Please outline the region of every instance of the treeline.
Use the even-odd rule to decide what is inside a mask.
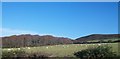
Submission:
[[[48,35],[43,36],[35,35],[31,35],[27,34],[25,35],[20,35],[16,36],[16,35],[8,37],[3,37],[2,40],[2,47],[5,48],[10,48],[15,47],[13,48],[18,47],[28,47],[39,46],[52,45],[65,44],[70,44],[74,43],[70,40],[72,39],[60,37],[55,37]]]
[[[73,42],[73,44],[89,44],[102,43],[115,43],[120,42],[120,40],[115,40],[114,41],[112,40],[103,41],[105,40],[99,40],[101,41],[91,42],[87,41],[77,42]]]
[[[79,38],[78,38],[74,40],[73,40],[69,38],[59,37],[55,37],[50,35],[46,35],[42,36],[36,35],[24,34],[26,35],[15,35],[7,37],[2,37],[2,47],[5,48],[13,48],[17,47],[15,48],[20,47],[34,47],[39,46],[52,45],[67,44],[85,44],[100,43],[111,43],[120,42],[120,34],[118,35],[119,34],[104,35],[97,35],[99,34],[94,35],[96,34],[92,35],[86,36]],[[114,38],[118,39],[116,40],[112,39]]]

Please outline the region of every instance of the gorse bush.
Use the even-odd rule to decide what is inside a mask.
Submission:
[[[107,46],[100,46],[93,48],[89,48],[85,50],[79,51],[73,54],[75,55],[75,56],[81,59],[102,59],[111,57],[115,57],[116,55],[116,53],[111,50],[111,47]]]

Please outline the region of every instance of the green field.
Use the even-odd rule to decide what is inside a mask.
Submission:
[[[106,45],[111,46],[113,51],[118,53],[119,55],[118,50],[119,49],[120,49],[119,47],[118,49],[118,44],[120,43],[102,43],[100,44],[75,44],[63,45],[59,45],[45,46],[35,47],[31,47],[17,48],[3,48],[3,51],[7,51],[16,50],[23,50],[27,53],[31,54],[32,53],[36,53],[40,52],[47,53],[54,57],[75,57],[73,54],[73,53],[84,49],[98,47],[96,46],[101,46],[105,45],[106,47]]]

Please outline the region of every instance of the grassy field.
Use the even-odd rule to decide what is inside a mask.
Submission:
[[[119,49],[118,46],[119,43],[103,43],[99,44],[75,44],[63,45],[59,45],[47,46],[35,47],[31,47],[17,48],[3,48],[3,51],[7,51],[16,50],[23,50],[27,53],[32,53],[41,52],[50,54],[55,57],[76,57],[72,54],[75,52],[85,49],[89,48],[93,48],[99,46],[105,45],[106,47],[106,45],[111,46],[113,51],[116,52],[118,52],[118,49]]]

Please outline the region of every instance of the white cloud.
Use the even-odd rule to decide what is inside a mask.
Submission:
[[[0,28],[0,36],[7,36],[14,35],[27,34],[39,34],[37,33],[32,31],[26,30],[21,30],[8,28]]]

